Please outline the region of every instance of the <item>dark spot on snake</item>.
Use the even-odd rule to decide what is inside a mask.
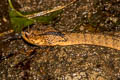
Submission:
[[[65,39],[63,40],[59,40],[59,42],[66,42],[67,40],[68,39],[63,36],[66,35],[60,32],[54,32],[50,31],[52,32],[47,32],[43,34],[38,34],[41,35],[52,35],[59,36],[63,38]]]
[[[47,32],[43,34],[39,34],[42,35],[52,35],[59,36],[63,38],[64,38],[64,35],[66,35],[60,32]]]

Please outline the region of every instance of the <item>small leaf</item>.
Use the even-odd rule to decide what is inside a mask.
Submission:
[[[14,31],[19,32],[25,27],[30,25],[34,23],[34,20],[29,19],[31,20],[28,19],[17,15],[14,10],[10,11],[9,13],[11,21],[12,27],[14,30]]]
[[[17,32],[21,32],[21,31],[23,28],[35,23],[36,22],[44,23],[48,24],[56,18],[58,14],[59,14],[63,11],[59,10],[61,11],[57,11],[52,13],[51,12],[49,16],[40,16],[32,19],[28,19],[24,17],[19,16],[16,12],[15,10],[9,10],[9,15],[10,17],[13,30]],[[26,14],[25,11],[24,14]],[[21,11],[21,13],[22,13],[22,12]],[[27,11],[27,13],[28,13],[28,12]]]

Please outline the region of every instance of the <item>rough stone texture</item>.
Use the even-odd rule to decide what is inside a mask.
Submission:
[[[10,27],[10,25],[9,27],[10,23],[8,11],[8,5],[7,0],[2,0],[4,1],[0,1],[0,32],[2,32],[7,31]]]

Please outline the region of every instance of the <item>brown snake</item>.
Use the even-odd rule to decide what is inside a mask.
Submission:
[[[38,46],[57,46],[55,45],[64,46],[68,45],[83,44],[88,44],[102,46],[113,48],[119,50],[120,50],[120,38],[113,36],[100,34],[84,33],[64,33],[64,32],[62,33],[58,32],[55,30],[51,28],[49,28],[45,29],[46,30],[40,32],[36,30],[32,31],[30,32],[32,33],[22,32],[22,36],[24,40],[31,44]]]

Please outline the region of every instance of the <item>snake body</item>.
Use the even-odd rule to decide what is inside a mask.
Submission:
[[[113,36],[102,34],[85,33],[64,33],[63,31],[63,33],[55,31],[56,30],[52,30],[48,29],[50,30],[45,29],[43,32],[45,33],[41,33],[34,30],[31,34],[29,34],[26,32],[22,32],[22,36],[24,40],[31,44],[38,46],[57,46],[55,45],[64,46],[69,45],[82,44],[86,44],[95,45],[108,47],[113,48],[119,50],[120,50],[120,38]]]

